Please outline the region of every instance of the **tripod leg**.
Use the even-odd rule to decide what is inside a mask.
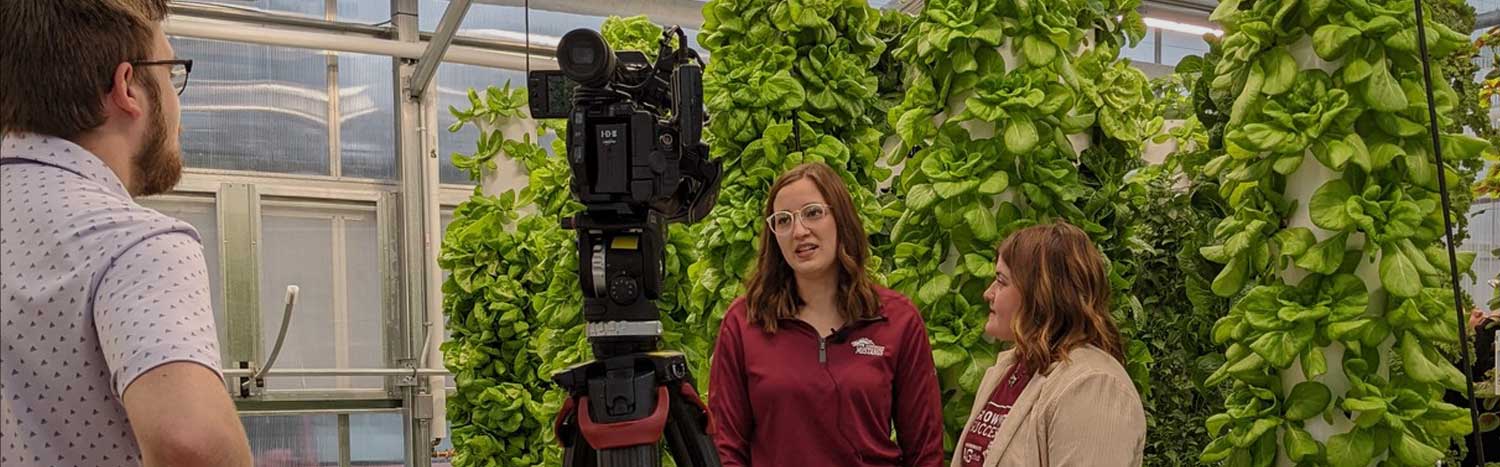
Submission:
[[[708,432],[708,415],[696,393],[687,382],[680,382],[680,387],[671,393],[671,407],[667,425],[664,430],[664,436],[677,467],[717,467],[721,465],[716,448]]]
[[[596,453],[576,431],[572,436],[573,440],[571,444],[563,447],[562,466],[567,467],[594,467],[596,463]]]
[[[659,444],[606,449],[597,452],[598,458],[597,467],[661,467],[661,454]]]
[[[593,467],[596,462],[596,453],[587,443],[578,427],[578,413],[573,399],[570,399],[566,405],[562,408],[554,425],[554,432],[563,449],[561,467]]]

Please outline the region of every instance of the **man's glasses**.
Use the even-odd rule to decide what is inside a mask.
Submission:
[[[795,213],[791,211],[779,211],[774,213],[766,218],[768,224],[773,232],[778,235],[786,235],[792,231],[793,222],[799,219],[803,226],[811,228],[808,223],[818,221],[829,215],[829,209],[828,205],[814,203],[805,206]]]
[[[140,66],[167,65],[171,65],[170,75],[173,88],[178,95],[182,94],[187,85],[189,74],[192,72],[193,60],[172,60],[150,61],[130,61],[131,65]]]

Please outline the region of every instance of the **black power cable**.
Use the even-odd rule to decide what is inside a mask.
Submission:
[[[531,11],[529,4],[529,0],[525,0],[523,7],[524,35],[524,41],[523,50],[525,62],[525,67],[528,77],[530,74],[531,68],[531,64],[530,60],[531,56],[529,19]]]
[[[1472,434],[1478,465],[1485,465],[1483,438],[1480,432],[1478,409],[1474,392],[1473,371],[1469,357],[1469,337],[1466,314],[1461,301],[1457,255],[1453,234],[1452,209],[1447,186],[1445,165],[1440,140],[1440,132],[1434,97],[1429,53],[1426,42],[1426,31],[1422,4],[1422,0],[1414,0],[1414,7],[1417,24],[1417,40],[1421,61],[1425,91],[1429,117],[1429,131],[1432,141],[1437,168],[1437,177],[1442,207],[1449,262],[1450,280],[1454,295],[1454,305],[1458,317],[1460,340],[1460,360],[1464,371],[1471,422],[1473,429]]]

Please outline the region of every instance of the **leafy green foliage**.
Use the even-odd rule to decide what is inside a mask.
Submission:
[[[558,448],[550,433],[550,421],[563,403],[563,394],[545,387],[546,376],[566,363],[584,359],[588,349],[582,341],[576,276],[573,272],[575,257],[556,247],[566,245],[572,237],[544,216],[527,216],[510,229],[507,225],[516,220],[516,196],[510,192],[497,197],[477,195],[459,207],[445,237],[440,266],[452,272],[443,287],[450,339],[442,345],[445,366],[456,375],[457,394],[447,401],[454,443],[458,453],[454,465],[486,465],[495,460],[504,465],[534,465],[559,456]]]
[[[648,60],[654,62],[659,51],[659,44],[662,34],[662,28],[651,22],[645,15],[639,15],[624,18],[613,16],[607,18],[601,26],[600,31],[607,43],[617,51],[630,50],[639,51],[645,54]]]
[[[1215,243],[1199,250],[1205,259],[1225,265],[1213,281],[1213,293],[1236,300],[1228,313],[1214,324],[1213,342],[1226,347],[1225,360],[1206,382],[1232,384],[1224,411],[1206,423],[1215,439],[1203,450],[1199,461],[1268,466],[1279,452],[1302,463],[1366,466],[1380,456],[1397,465],[1433,465],[1456,438],[1468,433],[1465,412],[1440,401],[1444,391],[1462,384],[1462,377],[1439,349],[1457,344],[1451,294],[1445,287],[1449,264],[1441,242],[1443,228],[1416,45],[1415,22],[1408,2],[1367,2],[1225,1],[1212,14],[1229,33],[1210,55],[1222,55],[1209,73],[1210,91],[1199,107],[1229,110],[1222,151],[1203,166],[1233,210],[1214,227]],[[1443,136],[1448,176],[1466,192],[1453,165],[1476,159],[1489,144],[1454,132]],[[1290,198],[1289,177],[1311,162],[1338,175],[1320,183],[1306,200]],[[1428,46],[1438,57],[1466,49],[1468,38],[1441,24],[1428,24]],[[1320,416],[1329,421],[1347,416],[1355,427],[1320,443],[1305,433],[1301,421]],[[1434,82],[1440,126],[1451,128],[1457,97],[1448,80]],[[1332,393],[1320,382],[1329,370],[1330,346],[1343,347],[1338,367],[1350,385],[1343,394]],[[1289,47],[1308,37],[1313,54],[1333,65],[1324,69],[1308,68]],[[1287,225],[1298,209],[1306,209],[1312,225]],[[1282,379],[1290,377],[1306,380],[1286,392]],[[1458,270],[1468,271],[1474,256],[1459,257]]]
[[[1180,187],[1179,173],[1170,169],[1195,152],[1206,151],[1206,132],[1192,120],[1181,128],[1197,128],[1196,132],[1179,133],[1179,150],[1171,155],[1164,165],[1142,169],[1130,194],[1137,222],[1135,234],[1150,247],[1135,254],[1138,270],[1131,290],[1146,312],[1137,325],[1136,339],[1148,346],[1152,361],[1149,366],[1153,390],[1150,397],[1143,400],[1148,418],[1145,466],[1172,466],[1192,463],[1210,440],[1204,421],[1224,402],[1224,385],[1205,385],[1205,380],[1224,360],[1210,337],[1213,323],[1228,309],[1228,300],[1214,295],[1208,288],[1219,267],[1197,255],[1198,248],[1212,241],[1212,230],[1205,227],[1228,211],[1211,185],[1189,182],[1186,188]]]

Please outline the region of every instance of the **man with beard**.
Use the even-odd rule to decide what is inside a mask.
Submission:
[[[170,191],[181,176],[179,94],[184,90],[192,61],[177,59],[161,27],[167,10],[166,0],[3,0],[0,9],[0,147],[0,375],[0,464],[7,466],[248,466],[251,462],[247,439],[223,383],[206,270],[199,234],[189,225],[136,204],[132,198]]]

